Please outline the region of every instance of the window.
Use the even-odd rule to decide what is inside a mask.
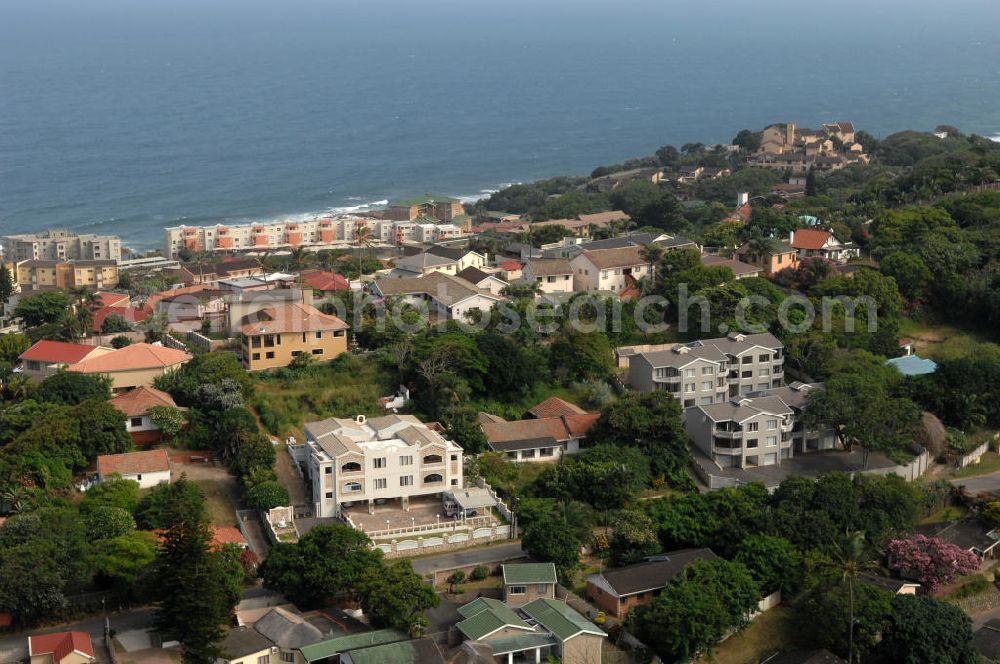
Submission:
[[[601,279],[603,280],[607,280],[608,278],[608,271],[604,270],[606,271],[602,271],[601,275]]]
[[[549,457],[553,456],[554,452],[554,448],[539,448],[539,457]]]
[[[326,492],[325,494],[325,498],[330,499],[334,498],[333,497],[333,492]]]
[[[270,656],[268,655],[261,655],[263,656],[258,656],[257,660],[257,664],[269,664],[270,660]]]
[[[705,366],[707,367],[702,367],[702,375],[713,375],[714,373],[714,367],[710,366]]]
[[[379,458],[373,458],[373,467],[377,469],[387,468],[387,461],[385,457],[381,457]]]
[[[295,653],[286,653],[282,652],[281,655],[281,662],[295,662]]]
[[[400,485],[401,487],[412,486],[413,484],[413,475],[407,475],[399,477]]]
[[[383,489],[387,489],[387,478],[376,478],[373,482],[373,488],[377,490]]]
[[[700,404],[703,405],[709,405],[713,403],[713,398],[710,396],[700,397]]]
[[[413,465],[413,456],[400,456],[399,459],[399,464],[402,466]]]
[[[777,420],[771,419],[767,421],[767,428],[768,430],[772,430],[776,429],[778,424]]]
[[[444,481],[442,475],[437,473],[426,475],[423,480],[425,484],[430,483],[436,483]]]
[[[130,423],[132,427],[138,427],[142,426],[143,422],[143,418],[141,417],[133,417],[131,418],[130,419]]]
[[[317,339],[321,339],[322,337],[322,333],[321,331],[317,331],[315,334],[315,338]]]
[[[450,458],[452,462],[454,462],[458,461],[458,455],[456,454],[452,454]]]
[[[547,584],[538,584],[537,588],[537,592],[540,594],[545,594],[547,591]]]
[[[315,355],[321,355],[325,352],[322,348],[318,348],[316,349],[312,349],[312,354]]]
[[[694,368],[690,368],[685,370],[685,377],[693,377],[696,375],[696,371]]]
[[[756,438],[751,438],[753,439],[748,439],[746,442],[746,447],[749,448],[756,448],[758,445],[758,439]]]
[[[762,354],[758,356],[758,361],[761,362],[768,362],[770,359],[770,355],[766,354]]]
[[[253,353],[252,356],[252,360],[256,361],[259,360],[260,360],[260,353]]]
[[[744,364],[750,364],[752,361],[752,356],[746,356],[741,358],[741,363]]]
[[[437,454],[432,454],[430,455],[426,455],[423,459],[423,464],[426,465],[438,464],[443,462],[442,456]]]
[[[266,359],[274,359],[275,357],[275,353],[273,352],[266,352]]]
[[[766,439],[766,446],[770,447],[778,445],[777,444],[777,437],[775,436],[768,436]]]
[[[685,399],[683,403],[684,408],[687,408],[695,406],[695,399]]]
[[[526,592],[526,587],[521,585],[515,586],[513,585],[508,587],[508,595],[524,595]]]
[[[453,486],[457,486],[458,484],[458,479],[452,479],[450,483]]]
[[[356,492],[361,492],[363,489],[362,485],[358,482],[349,482],[344,485],[345,492],[349,493]]]
[[[357,462],[349,462],[342,465],[341,472],[347,473],[352,472],[358,472],[362,470],[361,464]]]
[[[535,458],[535,449],[528,449],[521,452],[521,458],[526,459]]]
[[[751,422],[746,425],[746,430],[751,432],[755,432],[759,430],[759,423],[757,422]]]
[[[702,390],[704,391],[708,391],[712,390],[713,386],[713,381],[703,381],[702,384]]]

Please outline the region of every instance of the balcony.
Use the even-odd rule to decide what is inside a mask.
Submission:
[[[729,441],[716,438],[713,441],[713,449],[716,453],[725,454],[740,454],[743,448],[742,441]]]
[[[714,437],[721,438],[728,440],[737,439],[737,438],[741,439],[744,433],[742,429],[738,429],[730,430],[717,428],[714,432]]]

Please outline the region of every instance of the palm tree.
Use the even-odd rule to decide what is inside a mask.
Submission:
[[[855,588],[861,574],[874,568],[875,564],[871,560],[864,533],[860,531],[848,532],[844,539],[835,544],[835,559],[823,565],[839,573],[842,581],[847,583],[849,592],[849,652],[848,663],[854,664]]]
[[[359,273],[359,280],[364,272],[363,267],[363,257],[365,248],[371,248],[374,244],[374,238],[371,228],[366,224],[356,226],[355,233],[355,241],[358,247]]]
[[[299,271],[311,265],[315,259],[315,254],[304,247],[295,247],[292,251],[290,257],[295,270]]]
[[[655,282],[656,277],[655,272],[655,267],[661,260],[665,252],[663,247],[655,243],[648,243],[639,248],[640,257],[647,262],[649,270],[649,277],[651,282]]]

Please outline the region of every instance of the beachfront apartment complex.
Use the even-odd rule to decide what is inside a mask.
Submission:
[[[193,252],[220,252],[261,251],[302,247],[345,247],[357,242],[359,238],[365,238],[365,242],[375,245],[396,245],[406,242],[434,242],[462,237],[465,233],[464,229],[452,223],[440,223],[435,219],[400,220],[380,219],[356,216],[338,216],[295,221],[256,222],[251,224],[171,227],[165,229],[164,256],[176,259],[183,248]]]
[[[631,387],[644,392],[664,390],[681,400],[683,408],[723,403],[736,396],[781,387],[784,379],[783,362],[783,344],[770,333],[754,334],[732,333],[725,337],[701,340],[685,344],[619,348],[618,353],[620,366],[625,363],[621,359],[627,358],[628,382]]]
[[[55,260],[39,259],[29,259],[17,263],[14,272],[15,281],[21,287],[22,291],[51,290],[57,289],[66,290],[85,288],[96,290],[115,288],[119,280],[119,268],[117,262],[111,259],[92,260],[88,259]]]
[[[34,234],[19,234],[0,237],[0,245],[5,260],[9,262],[18,262],[30,260],[60,261],[75,260],[108,260],[117,261],[121,259],[121,242],[117,236],[106,236],[91,234],[77,234],[69,231],[56,229]]]
[[[370,419],[360,414],[355,419],[333,418],[304,424],[307,443],[294,453],[299,463],[306,463],[317,517],[335,517],[340,515],[342,507],[349,507],[355,503],[367,502],[371,508],[376,501],[399,500],[404,509],[411,497],[436,495],[463,487],[463,449],[445,437],[435,428],[410,415],[391,415]]]

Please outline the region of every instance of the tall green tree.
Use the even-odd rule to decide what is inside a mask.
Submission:
[[[179,641],[182,647],[182,663],[187,664],[213,664],[222,654],[218,645],[224,635],[223,628],[235,603],[228,585],[225,566],[221,554],[210,547],[212,535],[203,503],[201,509],[187,510],[183,501],[177,501],[166,511],[168,523],[156,561],[157,595],[156,627],[165,637]]]
[[[426,583],[413,569],[409,560],[398,560],[389,564],[375,577],[368,581],[366,590],[362,598],[362,608],[376,626],[395,628],[415,636],[421,635],[426,628],[427,622],[423,614],[425,610],[435,608],[440,604],[440,598],[434,591],[433,587]]]
[[[30,327],[59,323],[66,317],[72,302],[69,296],[60,291],[47,291],[20,299],[14,311],[14,315],[23,319],[24,323]]]
[[[973,637],[970,618],[957,606],[939,600],[930,596],[907,596],[897,595],[892,600],[892,611],[889,623],[878,649],[882,661],[897,664],[922,664],[929,661],[938,664],[975,664],[979,659],[972,643]]]

